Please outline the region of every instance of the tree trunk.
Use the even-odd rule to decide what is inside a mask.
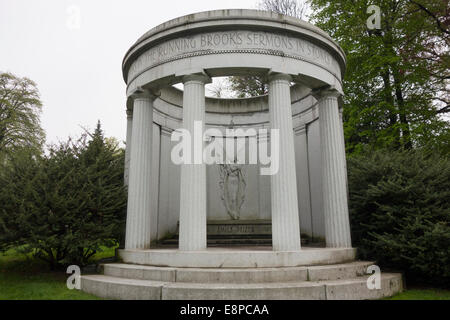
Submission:
[[[405,149],[411,149],[412,145],[410,133],[409,123],[407,119],[403,95],[400,83],[398,71],[397,69],[393,74],[394,78],[395,89],[395,93],[399,111],[399,118],[402,125],[402,135],[403,145]]]
[[[384,84],[384,90],[385,100],[389,105],[392,109],[388,110],[389,116],[389,123],[392,128],[394,128],[397,123],[397,113],[393,110],[395,110],[395,106],[394,99],[392,95],[392,87],[390,79],[390,72],[389,68],[386,68],[382,75],[383,80]],[[400,132],[396,129],[395,128],[395,133],[394,146],[396,149],[400,147]]]

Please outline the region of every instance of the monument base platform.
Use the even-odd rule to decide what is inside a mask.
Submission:
[[[272,267],[284,267],[333,264],[354,261],[356,253],[356,248],[303,248],[299,251],[272,251],[271,247],[263,246],[233,247],[228,248],[222,247],[214,247],[199,251],[181,251],[177,249],[123,250],[119,250],[119,254],[123,262],[133,264],[173,267],[216,268],[248,268],[259,267],[263,268]]]
[[[102,274],[81,276],[81,290],[108,299],[121,299],[130,300],[134,299],[169,300],[175,299],[192,300],[230,299],[235,300],[245,299],[252,300],[277,299],[288,300],[306,299],[311,300],[322,299],[377,299],[393,295],[402,291],[403,287],[401,274],[383,274],[381,278],[381,288],[370,290],[367,286],[367,268],[374,262],[354,261],[355,249],[310,248],[295,252],[278,252],[270,251],[265,248],[253,248],[212,248],[204,251],[186,252],[175,250],[121,250],[120,255],[125,263],[102,264]]]

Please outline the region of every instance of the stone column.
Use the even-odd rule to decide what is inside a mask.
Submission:
[[[132,133],[133,115],[133,111],[128,109],[126,111],[127,117],[127,121],[126,142],[125,158],[124,171],[124,184],[128,186],[129,178],[130,157],[131,151],[131,141]]]
[[[129,176],[127,215],[125,249],[146,249],[150,247],[150,234],[151,200],[152,196],[151,189],[151,154],[152,142],[153,120],[153,102],[155,98],[151,93],[145,90],[139,90],[132,96],[134,100],[133,113],[133,119],[131,139],[131,146]]]
[[[298,206],[294,142],[293,135],[292,114],[290,94],[290,76],[285,74],[274,74],[269,77],[269,113],[271,128],[279,130],[279,171],[271,176],[271,194],[272,216],[272,238],[273,250],[278,251],[290,251],[301,250]],[[271,134],[271,144],[277,143]]]
[[[201,121],[203,128],[205,124],[205,84],[211,81],[210,78],[204,75],[188,75],[183,78],[184,89],[183,98],[183,128],[189,131],[191,135],[191,164],[181,164],[180,210],[179,229],[179,249],[186,251],[201,250],[206,249],[207,245],[206,232],[207,225],[206,182],[206,168],[202,159],[195,159],[195,147],[200,147],[203,151],[203,132],[201,132],[202,138],[199,146],[199,141],[195,142],[194,127],[194,121]]]
[[[341,121],[339,116],[338,103],[339,92],[330,89],[319,92],[319,116],[322,158],[323,201],[324,205],[325,231],[326,241],[327,247],[333,247],[340,248],[351,247],[351,241],[347,197],[346,176],[345,149]]]
[[[296,154],[296,166],[298,199],[298,206],[299,210],[300,224],[305,232],[310,234],[309,236],[313,237],[312,219],[311,210],[311,198],[309,170],[308,155],[307,127],[305,123],[302,123],[294,130],[295,134]],[[303,233],[301,229],[299,233]]]
[[[345,149],[345,140],[343,122],[343,109],[341,106],[339,109],[339,113],[340,123],[339,121],[340,127],[341,137],[342,143],[344,146],[344,151]],[[346,191],[347,195],[347,200],[349,196],[348,182],[347,169],[347,165],[346,161],[344,161],[345,169]]]

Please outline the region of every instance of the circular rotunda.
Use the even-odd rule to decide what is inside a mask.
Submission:
[[[394,274],[382,275],[382,291],[367,289],[365,274],[370,262],[355,261],[356,249],[352,249],[347,199],[346,165],[340,96],[346,61],[343,49],[324,31],[302,20],[270,12],[238,9],[200,12],[171,20],[152,29],[139,38],[126,53],[122,66],[127,98],[127,126],[125,176],[128,192],[125,244],[119,253],[123,263],[103,265],[103,275],[82,276],[82,289],[103,297],[127,299],[303,299],[379,298],[401,290],[401,276]],[[205,87],[213,77],[257,76],[267,80],[269,93],[257,97],[234,99],[205,97]],[[204,149],[219,141],[224,147],[224,163],[207,163],[194,152],[182,152],[184,162],[173,161],[179,141],[175,137],[181,128],[192,136],[185,146]],[[253,149],[261,157],[265,148],[266,158],[251,162]],[[268,167],[276,167],[268,174],[263,174]],[[240,154],[247,161],[235,161]]]

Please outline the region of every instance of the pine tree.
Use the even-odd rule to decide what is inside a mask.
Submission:
[[[94,133],[83,135],[80,139],[67,141],[50,147],[48,154],[38,158],[22,156],[5,170],[1,176],[0,204],[2,208],[0,216],[0,249],[6,249],[20,245],[24,245],[38,257],[48,262],[52,268],[70,264],[84,265],[103,246],[112,246],[118,243],[123,235],[125,221],[126,195],[123,180],[123,150],[119,151],[116,145],[106,143],[99,123]]]
[[[370,154],[353,155],[348,158],[349,205],[352,231],[352,241],[354,246],[358,247],[358,253],[361,259],[375,259],[383,268],[388,267],[404,271],[409,279],[414,278],[435,285],[449,286],[450,282],[450,210],[447,202],[450,197],[450,160],[435,153],[421,150],[403,151],[394,151],[378,150]]]

